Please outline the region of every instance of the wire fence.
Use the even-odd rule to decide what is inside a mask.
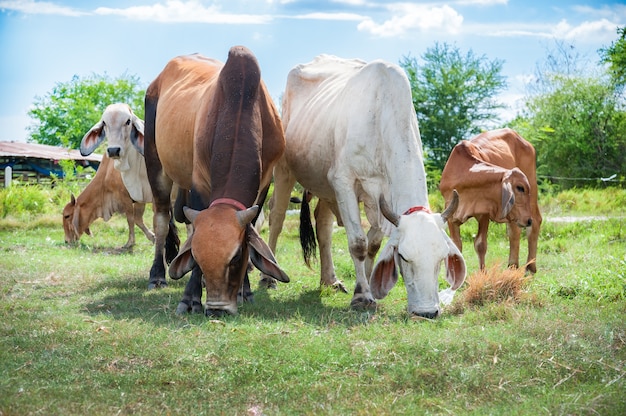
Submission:
[[[569,177],[564,177],[545,175],[537,175],[538,179],[546,179],[552,181],[561,181],[584,182],[593,182],[609,184],[613,183],[616,184],[626,184],[626,179],[618,178],[618,174],[614,174],[608,177],[598,177],[594,178],[584,177],[573,178]]]

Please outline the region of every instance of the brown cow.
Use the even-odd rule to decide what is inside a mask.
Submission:
[[[237,296],[242,287],[245,296],[251,296],[246,271],[249,257],[261,271],[285,282],[290,280],[277,265],[272,253],[251,225],[264,201],[271,178],[274,164],[284,151],[285,143],[281,120],[261,77],[257,60],[247,48],[239,46],[231,48],[226,64],[196,54],[173,58],[147,89],[145,103],[145,146],[136,135],[133,143],[145,156],[147,171],[154,198],[155,257],[150,273],[149,288],[165,286],[164,246],[173,233],[167,233],[170,216],[170,192],[173,184],[191,191],[190,200],[191,208],[186,208],[186,215],[193,222],[194,231],[171,264],[169,274],[174,280],[193,270],[178,309],[178,313],[202,311],[201,273],[206,287],[206,315],[219,315],[237,312]]]
[[[460,205],[453,217],[448,220],[450,235],[460,250],[462,246],[459,227],[470,217],[475,217],[478,222],[478,231],[474,241],[474,246],[478,255],[480,268],[484,270],[487,247],[487,233],[490,220],[507,224],[507,232],[510,244],[509,265],[519,266],[519,252],[521,228],[528,228],[528,249],[527,270],[536,273],[537,243],[542,219],[537,200],[538,195],[536,173],[535,150],[533,146],[513,130],[507,128],[482,133],[467,141],[463,141],[454,148],[443,170],[439,188],[448,204],[454,188],[459,192]]]
[[[135,243],[135,237],[134,228],[135,224],[141,229],[150,241],[154,243],[154,235],[145,225],[142,218],[145,210],[145,203],[134,203],[124,185],[120,172],[115,169],[112,159],[104,155],[101,163],[94,177],[77,198],[72,195],[71,200],[63,209],[63,224],[66,243],[76,243],[84,233],[91,235],[89,227],[96,219],[103,218],[107,222],[115,212],[125,214],[129,228],[129,238],[123,248],[127,249],[132,247]]]

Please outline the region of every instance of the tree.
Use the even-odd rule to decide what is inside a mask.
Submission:
[[[613,81],[617,87],[622,87],[626,86],[626,26],[617,29],[617,32],[620,37],[617,41],[613,42],[610,47],[601,49],[600,51],[602,63],[609,64],[609,70],[612,77]]]
[[[614,174],[623,175],[626,164],[626,113],[620,110],[618,98],[611,83],[598,78],[589,78],[558,75],[552,75],[552,91],[526,99],[526,103],[528,124],[522,133],[535,147],[537,154],[538,174],[556,178],[571,178],[563,184],[567,187],[593,184],[590,180],[609,177]]]
[[[495,95],[506,87],[506,82],[501,73],[503,62],[499,60],[490,61],[484,56],[477,57],[470,49],[464,56],[457,47],[436,43],[434,47],[428,49],[422,57],[424,63],[420,67],[416,58],[404,57],[399,64],[406,72],[412,88],[413,102],[419,123],[422,140],[426,154],[426,162],[432,167],[442,170],[452,149],[460,140],[467,139],[479,132],[488,122],[497,120],[497,110],[505,107],[496,101]]]
[[[95,75],[84,78],[74,76],[71,81],[57,84],[52,90],[43,97],[35,97],[33,108],[29,111],[29,115],[34,121],[29,128],[31,141],[38,143],[73,148],[78,148],[84,135],[100,118],[105,108],[110,104],[118,102],[128,103],[138,117],[143,118],[145,89],[141,89],[138,77],[125,75],[112,79],[107,76]]]

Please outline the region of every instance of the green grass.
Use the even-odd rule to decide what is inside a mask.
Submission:
[[[162,290],[146,291],[153,247],[137,229],[137,246],[130,252],[118,250],[127,239],[126,222],[119,216],[106,223],[99,220],[92,227],[93,237],[84,236],[76,248],[64,245],[61,223],[61,201],[52,204],[58,212],[23,212],[0,221],[0,415],[57,414],[125,415],[129,414],[268,415],[368,414],[569,415],[626,414],[626,204],[606,208],[625,191],[580,191],[582,200],[575,194],[545,198],[544,220],[539,245],[538,272],[531,280],[521,302],[489,303],[454,313],[446,311],[435,321],[411,318],[406,314],[406,292],[401,281],[373,312],[350,310],[350,295],[319,288],[319,269],[308,270],[301,259],[295,217],[288,217],[275,255],[292,280],[275,290],[255,290],[255,303],[242,305],[239,315],[215,320],[196,315],[177,316],[174,312],[186,282],[186,277]],[[343,229],[335,230],[333,251],[338,276],[352,291],[355,277]],[[508,250],[504,225],[491,225],[487,266],[506,261]],[[468,272],[476,271],[477,260],[470,241],[476,229],[473,221],[462,227]],[[551,215],[593,215],[596,211],[613,219],[566,223],[550,221]],[[146,211],[146,224],[151,224],[150,210]],[[258,274],[251,278],[256,289]],[[575,202],[565,208],[563,200]]]

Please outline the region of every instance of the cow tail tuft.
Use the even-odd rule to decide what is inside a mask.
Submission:
[[[315,256],[317,247],[315,235],[311,219],[309,204],[309,202],[306,197],[306,191],[305,189],[301,204],[299,233],[303,256],[306,265],[311,269],[310,259]]]

